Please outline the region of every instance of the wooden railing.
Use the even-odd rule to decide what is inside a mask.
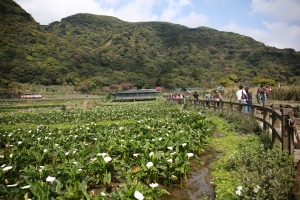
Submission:
[[[294,115],[294,110],[291,106],[278,104],[270,104],[269,102],[265,102],[261,104],[255,104],[251,105],[247,104],[239,103],[231,101],[220,101],[220,102],[212,100],[197,100],[175,99],[166,99],[170,102],[181,104],[185,104],[195,106],[201,106],[207,109],[210,109],[222,111],[228,110],[237,111],[243,113],[244,111],[243,107],[248,105],[251,109],[251,112],[249,114],[253,115],[261,124],[263,130],[269,133],[272,138],[273,145],[277,145],[283,149],[281,150],[287,150],[290,154],[294,154],[294,151],[297,146],[297,141],[295,144],[295,139],[297,139],[297,131],[295,134],[292,124],[291,126],[292,121],[291,121]]]

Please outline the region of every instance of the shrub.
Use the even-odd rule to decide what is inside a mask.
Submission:
[[[253,133],[261,131],[258,123],[256,119],[252,116],[248,114],[244,114],[234,111],[228,111],[226,112],[220,112],[218,113],[220,117],[224,118],[227,122],[232,124],[235,128],[237,132],[242,133]]]
[[[276,147],[272,149],[266,149],[265,145],[261,143],[258,137],[250,137],[246,141],[239,143],[239,149],[229,156],[218,161],[213,164],[213,173],[214,179],[213,181],[216,186],[216,195],[219,200],[226,199],[230,196],[230,199],[254,199],[258,200],[271,199],[287,199],[293,183],[294,174],[293,157],[286,152]]]

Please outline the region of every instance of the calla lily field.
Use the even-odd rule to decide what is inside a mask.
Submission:
[[[201,165],[201,161],[198,157],[212,137],[212,123],[204,116],[194,111],[189,111],[182,109],[177,105],[167,105],[158,101],[153,102],[143,102],[121,103],[98,106],[94,108],[83,109],[77,108],[64,110],[57,108],[40,108],[23,110],[5,110],[0,113],[0,142],[1,146],[0,153],[0,199],[154,199],[169,192],[164,187],[170,187],[174,184],[180,184],[182,180],[186,179],[191,168],[191,161]]]

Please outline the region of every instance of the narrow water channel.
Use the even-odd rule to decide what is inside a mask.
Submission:
[[[210,167],[210,163],[214,160],[215,160],[218,154],[215,152],[210,152],[208,153],[200,156],[200,159],[205,163],[199,166],[195,165],[194,165],[191,170],[187,179],[187,180],[183,181],[182,185],[174,185],[170,188],[164,188],[171,194],[169,195],[165,195],[158,198],[158,200],[205,200],[213,200],[215,199],[214,188],[212,184],[211,185]]]

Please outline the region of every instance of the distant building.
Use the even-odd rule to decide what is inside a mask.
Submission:
[[[160,92],[155,90],[157,89],[143,89],[139,90],[132,90],[121,92],[116,92],[112,93],[113,98],[114,96],[114,101],[137,101],[152,100],[156,100],[158,97],[158,93]]]

